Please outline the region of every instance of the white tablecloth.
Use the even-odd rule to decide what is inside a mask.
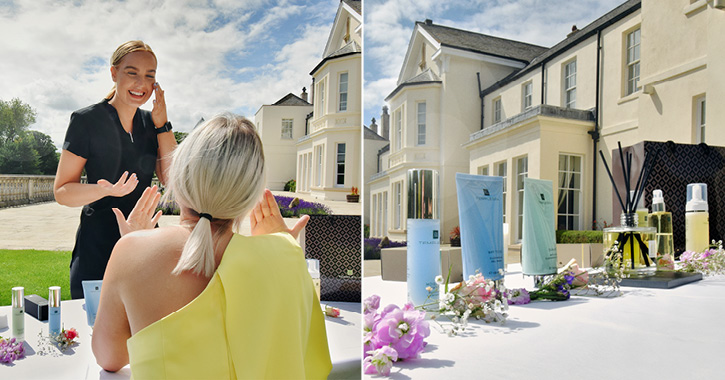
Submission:
[[[622,287],[623,295],[615,298],[605,298],[574,296],[570,300],[560,302],[536,301],[527,305],[510,307],[508,320],[503,326],[475,321],[470,323],[466,335],[450,337],[436,330],[432,322],[431,334],[426,340],[428,344],[420,358],[395,363],[390,377],[394,379],[559,379],[572,378],[597,379],[725,379],[725,276],[716,276],[669,290]],[[402,307],[406,300],[406,282],[383,281],[380,277],[365,277],[364,297],[374,294],[381,295],[381,307],[393,303]],[[510,265],[505,281],[507,288],[524,287],[533,289],[532,279],[521,276],[520,265]]]
[[[78,345],[63,352],[54,348],[50,355],[38,356],[39,331],[48,332],[48,321],[40,322],[29,315],[25,316],[26,357],[15,361],[12,365],[0,364],[0,379],[129,379],[131,374],[128,366],[115,373],[107,372],[97,365],[91,349],[91,329],[88,325],[84,308],[84,300],[75,300],[61,302],[62,322],[67,329],[73,327],[79,332]],[[333,367],[330,379],[359,378],[361,358],[361,316],[359,303],[331,302],[327,304],[341,309],[340,318],[325,317],[329,346]],[[11,306],[0,307],[0,319],[5,314],[11,326]],[[13,333],[10,328],[0,328],[0,335],[9,339]]]

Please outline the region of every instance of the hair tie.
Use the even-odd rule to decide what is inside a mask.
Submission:
[[[211,222],[213,218],[210,214],[206,213],[199,213],[199,218],[205,218],[207,219]]]

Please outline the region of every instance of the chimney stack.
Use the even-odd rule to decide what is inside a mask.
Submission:
[[[373,117],[371,121],[371,123],[369,127],[371,130],[377,134],[378,134],[378,126],[376,123],[376,119]]]
[[[567,36],[567,38],[571,37],[573,35],[579,31],[579,30],[576,25],[573,25],[571,31]]]
[[[389,132],[390,126],[390,116],[388,113],[388,107],[383,105],[382,109],[381,122],[381,131],[380,135],[387,140],[390,140]]]
[[[308,100],[308,95],[304,86],[302,90],[301,97],[302,99],[307,102]]]

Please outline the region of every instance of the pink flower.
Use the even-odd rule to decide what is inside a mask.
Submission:
[[[389,376],[393,363],[398,360],[398,354],[395,349],[388,346],[383,346],[376,350],[365,353],[370,355],[365,358],[363,364],[365,374],[379,374],[385,376]]]
[[[375,326],[373,330],[374,337],[373,342],[377,347],[389,346],[396,350],[400,359],[413,358],[418,357],[427,343],[423,340],[430,335],[428,322],[424,320],[425,316],[425,312],[417,311],[408,307],[401,309],[394,305],[388,305],[384,310],[380,320]]]
[[[581,287],[587,285],[589,280],[589,274],[587,271],[580,269],[577,263],[573,263],[569,268],[568,272],[569,270],[570,275],[574,277],[574,278],[571,284],[574,287]]]
[[[78,337],[78,334],[76,329],[72,328],[68,330],[64,331],[65,337],[68,341],[71,341],[77,337]]]
[[[364,300],[364,313],[375,312],[379,307],[380,301],[380,297],[377,295],[372,295]]]

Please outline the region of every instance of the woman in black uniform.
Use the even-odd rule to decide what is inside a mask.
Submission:
[[[117,220],[122,221],[129,217],[128,223],[134,223],[138,215],[129,215],[145,188],[150,185],[154,171],[163,184],[170,154],[177,144],[167,118],[163,91],[156,80],[157,61],[155,55],[149,46],[140,41],[129,41],[118,47],[111,58],[111,76],[115,84],[113,89],[103,101],[72,113],[61,154],[54,185],[54,192],[57,203],[73,207],[83,206],[70,266],[71,295],[73,299],[84,297],[81,281],[102,279],[110,255],[115,244],[120,237]],[[151,113],[138,108],[149,100],[153,93],[155,97]],[[88,184],[80,184],[81,174],[85,167]]]

